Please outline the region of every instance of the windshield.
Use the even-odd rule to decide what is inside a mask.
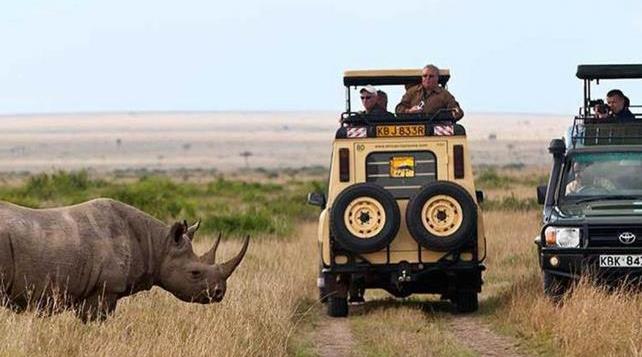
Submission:
[[[642,152],[610,152],[608,153],[578,153],[570,157],[565,165],[562,181],[562,190],[560,194],[562,201],[584,201],[602,199],[615,199],[642,198]]]

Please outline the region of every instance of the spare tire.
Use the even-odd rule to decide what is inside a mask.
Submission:
[[[387,246],[396,235],[400,224],[400,217],[399,208],[393,196],[383,188],[373,183],[359,183],[348,187],[337,196],[330,212],[331,228],[336,240],[341,247],[355,253],[368,253],[380,250]]]
[[[459,248],[469,241],[473,240],[477,222],[477,211],[475,203],[467,191],[459,185],[449,182],[432,182],[422,187],[418,193],[410,199],[406,212],[406,219],[408,230],[416,241],[422,246],[431,250],[443,252]]]

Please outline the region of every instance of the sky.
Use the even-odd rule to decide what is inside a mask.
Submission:
[[[642,1],[513,1],[460,1],[422,0],[412,1],[271,0],[203,1],[123,0],[98,1],[86,0],[0,0],[0,114],[124,111],[300,111],[315,110],[343,111],[344,103],[343,71],[348,69],[419,68],[429,63],[452,70],[449,88],[466,112],[493,112],[559,114],[576,113],[581,103],[583,83],[574,76],[579,63],[642,63]],[[642,95],[642,80],[617,83],[603,81],[593,92],[599,96],[616,87],[625,89],[634,104]]]

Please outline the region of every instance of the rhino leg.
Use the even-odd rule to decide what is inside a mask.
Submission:
[[[86,323],[90,321],[104,321],[108,316],[114,312],[117,304],[117,295],[95,293],[91,296],[80,302],[76,307],[76,314],[82,321]]]

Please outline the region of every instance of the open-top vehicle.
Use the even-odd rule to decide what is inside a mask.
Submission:
[[[584,103],[575,119],[566,141],[559,139],[551,140],[549,150],[553,157],[553,164],[548,185],[537,187],[538,201],[544,205],[542,231],[536,239],[541,267],[544,277],[544,292],[557,300],[570,287],[572,282],[587,273],[595,275],[599,280],[608,282],[625,280],[629,282],[639,281],[642,274],[642,119],[641,113],[634,113],[636,119],[625,123],[610,119],[598,118],[594,110],[601,102],[591,99],[591,82],[607,79],[642,79],[642,65],[579,65],[576,76],[584,81]],[[640,106],[630,106],[634,110]]]
[[[432,114],[394,115],[389,113],[373,115],[351,110],[351,88],[360,86],[413,85],[421,82],[421,69],[407,70],[366,70],[345,72],[346,108],[332,145],[332,154],[327,194],[311,193],[307,201],[322,208],[319,220],[318,241],[320,253],[320,274],[318,282],[322,301],[327,302],[329,316],[347,316],[349,300],[360,301],[366,289],[383,289],[397,297],[405,297],[415,293],[433,293],[451,300],[459,312],[470,312],[478,309],[477,293],[481,291],[483,263],[486,254],[482,217],[478,204],[483,195],[475,191],[471,161],[464,127],[454,123],[450,111],[445,110]],[[450,77],[449,70],[441,70],[439,79],[440,85],[445,87]]]

